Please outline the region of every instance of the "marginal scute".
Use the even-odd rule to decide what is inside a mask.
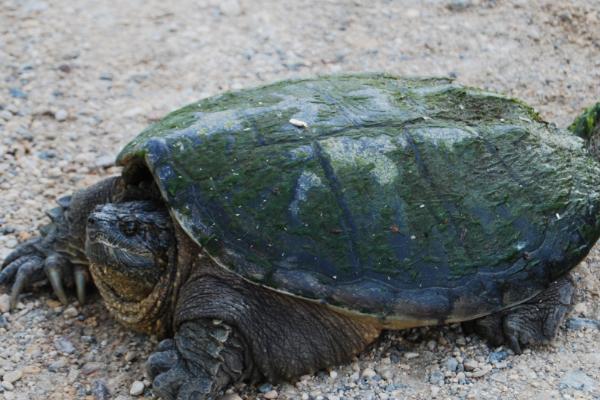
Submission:
[[[326,303],[348,311],[378,316],[396,326],[420,321],[425,324],[472,319],[526,300],[581,261],[599,236],[600,166],[590,155],[583,140],[543,121],[532,108],[517,100],[457,84],[446,78],[400,78],[383,74],[354,74],[285,81],[201,100],[172,113],[145,130],[123,149],[118,159],[126,179],[147,176],[139,172],[142,165],[151,172],[175,219],[215,262],[249,280],[281,292]],[[294,119],[306,122],[306,128],[289,123]]]

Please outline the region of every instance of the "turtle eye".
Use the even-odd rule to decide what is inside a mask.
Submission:
[[[136,234],[138,230],[138,226],[137,222],[132,220],[133,221],[125,221],[120,224],[120,228],[124,235],[128,236],[132,236]]]

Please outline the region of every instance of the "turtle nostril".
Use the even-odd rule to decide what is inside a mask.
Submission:
[[[87,220],[87,224],[90,226],[95,225],[96,221],[96,219],[92,216],[90,215]]]

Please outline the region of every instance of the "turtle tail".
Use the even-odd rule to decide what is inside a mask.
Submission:
[[[586,146],[591,153],[598,159],[600,159],[600,102],[588,108],[575,119],[568,129],[576,135],[582,138],[586,141]]]

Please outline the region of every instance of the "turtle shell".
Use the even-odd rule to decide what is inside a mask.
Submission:
[[[255,283],[289,294],[316,300],[350,311],[380,317],[387,325],[412,326],[472,319],[527,300],[577,264],[587,254],[599,235],[600,164],[590,156],[581,138],[542,121],[536,112],[520,101],[492,93],[455,84],[449,79],[407,79],[381,74],[355,74],[292,80],[204,99],[175,111],[146,129],[123,149],[118,158],[125,178],[133,181],[142,167],[151,172],[179,225],[220,265]]]

